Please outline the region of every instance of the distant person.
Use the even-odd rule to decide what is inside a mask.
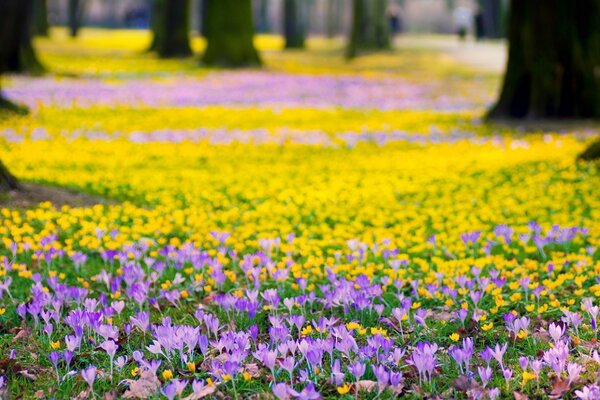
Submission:
[[[392,4],[388,7],[387,12],[391,34],[395,36],[396,35],[402,32],[402,25],[401,12],[400,7],[396,4]]]
[[[463,41],[465,40],[471,22],[473,17],[471,9],[467,7],[463,6],[459,6],[454,9],[453,16],[456,33],[457,33],[460,40]]]

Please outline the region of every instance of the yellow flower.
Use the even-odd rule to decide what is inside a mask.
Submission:
[[[0,308],[0,316],[5,314],[6,310],[5,308]]]
[[[490,323],[484,325],[480,328],[484,331],[488,331],[493,327],[493,323],[491,321]]]
[[[349,330],[360,329],[361,327],[361,325],[353,321],[351,322],[346,323],[346,328]]]
[[[521,384],[525,385],[530,381],[536,378],[536,375],[527,371],[524,371],[522,375],[523,380]]]
[[[231,380],[232,378],[233,377],[229,374],[222,374],[221,377],[222,380],[223,378],[223,381],[227,382]]]
[[[535,304],[531,304],[526,306],[525,307],[526,311],[531,312],[533,312],[535,309]]]
[[[350,390],[350,386],[347,384],[345,384],[342,386],[337,387],[337,392],[341,395],[347,394]]]
[[[305,336],[308,335],[310,335],[312,333],[313,329],[311,325],[308,325],[301,330],[301,334]]]
[[[138,367],[134,367],[131,371],[131,375],[135,377],[137,374],[138,376],[139,371],[140,371]]]
[[[524,330],[520,330],[517,335],[518,338],[521,339],[525,339],[528,335],[528,331]]]
[[[173,374],[172,371],[167,369],[162,372],[162,378],[165,380],[169,380],[173,378]]]
[[[244,371],[242,375],[244,380],[246,381],[250,381],[252,377],[251,376],[247,371]]]
[[[60,341],[56,341],[54,342],[50,342],[50,347],[55,350],[59,349],[61,345]]]
[[[454,342],[455,342],[459,341],[460,337],[459,334],[455,333],[453,333],[448,337]]]
[[[196,364],[193,362],[187,362],[187,366],[189,371],[191,372],[195,372],[196,368]]]

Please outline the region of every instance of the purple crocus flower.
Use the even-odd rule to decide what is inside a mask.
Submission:
[[[92,365],[91,365],[81,371],[81,374],[84,380],[86,381],[89,386],[91,391],[93,392],[93,384],[95,380],[96,376],[96,367]]]

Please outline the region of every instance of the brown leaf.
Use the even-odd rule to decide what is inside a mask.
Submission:
[[[27,329],[22,329],[18,331],[13,340],[16,341],[22,340],[25,339],[31,335],[31,332]]]
[[[469,399],[470,398],[476,399],[482,397],[485,391],[485,389],[476,381],[464,375],[461,375],[452,382],[452,386],[458,391],[467,393]]]
[[[193,393],[190,395],[182,399],[183,400],[198,400],[211,395],[215,392],[216,388],[216,385],[205,385],[203,389],[198,392]]]
[[[376,381],[368,380],[361,380],[356,383],[355,384],[355,391],[358,390],[358,391],[363,390],[369,392],[373,391],[377,389],[377,383]]]
[[[562,398],[564,394],[569,392],[569,385],[568,381],[559,379],[555,379],[552,384],[552,390],[549,397],[551,399],[555,399],[557,400]]]
[[[36,380],[37,376],[33,374],[27,370],[23,369],[23,370],[18,371],[19,374],[26,378],[30,380]]]
[[[252,363],[244,366],[244,371],[248,373],[251,377],[256,378],[260,376],[260,370],[257,364],[253,363]]]
[[[161,384],[159,380],[155,374],[149,371],[145,371],[138,380],[124,380],[129,385],[129,389],[124,393],[123,398],[130,398],[145,399],[151,396],[156,393],[159,389]]]
[[[88,399],[92,389],[88,388],[85,390],[80,392],[74,399],[75,400],[86,400]]]
[[[113,390],[104,395],[103,400],[116,400],[118,397],[117,391]]]
[[[528,397],[525,395],[517,391],[515,391],[513,392],[514,396],[514,400],[528,400]]]

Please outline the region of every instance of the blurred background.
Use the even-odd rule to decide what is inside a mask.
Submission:
[[[499,39],[505,35],[505,20],[509,0],[392,0],[389,5],[390,23],[395,25],[394,17],[398,18],[397,30],[401,32],[446,34],[455,32],[466,25],[467,32],[482,38]],[[51,25],[70,25],[70,9],[75,2],[80,9],[77,14],[82,24],[86,26],[110,28],[133,28],[144,29],[149,27],[152,13],[153,0],[35,0],[39,2],[47,1],[48,19]],[[301,0],[301,5],[307,33],[311,35],[323,35],[332,36],[345,35],[349,32],[352,20],[352,2],[347,0]],[[284,8],[284,0],[253,0],[252,5],[256,32],[283,34],[284,30],[284,20],[281,16]],[[202,32],[204,0],[191,0],[190,24],[192,31],[198,33]],[[461,13],[467,17],[460,17]]]

